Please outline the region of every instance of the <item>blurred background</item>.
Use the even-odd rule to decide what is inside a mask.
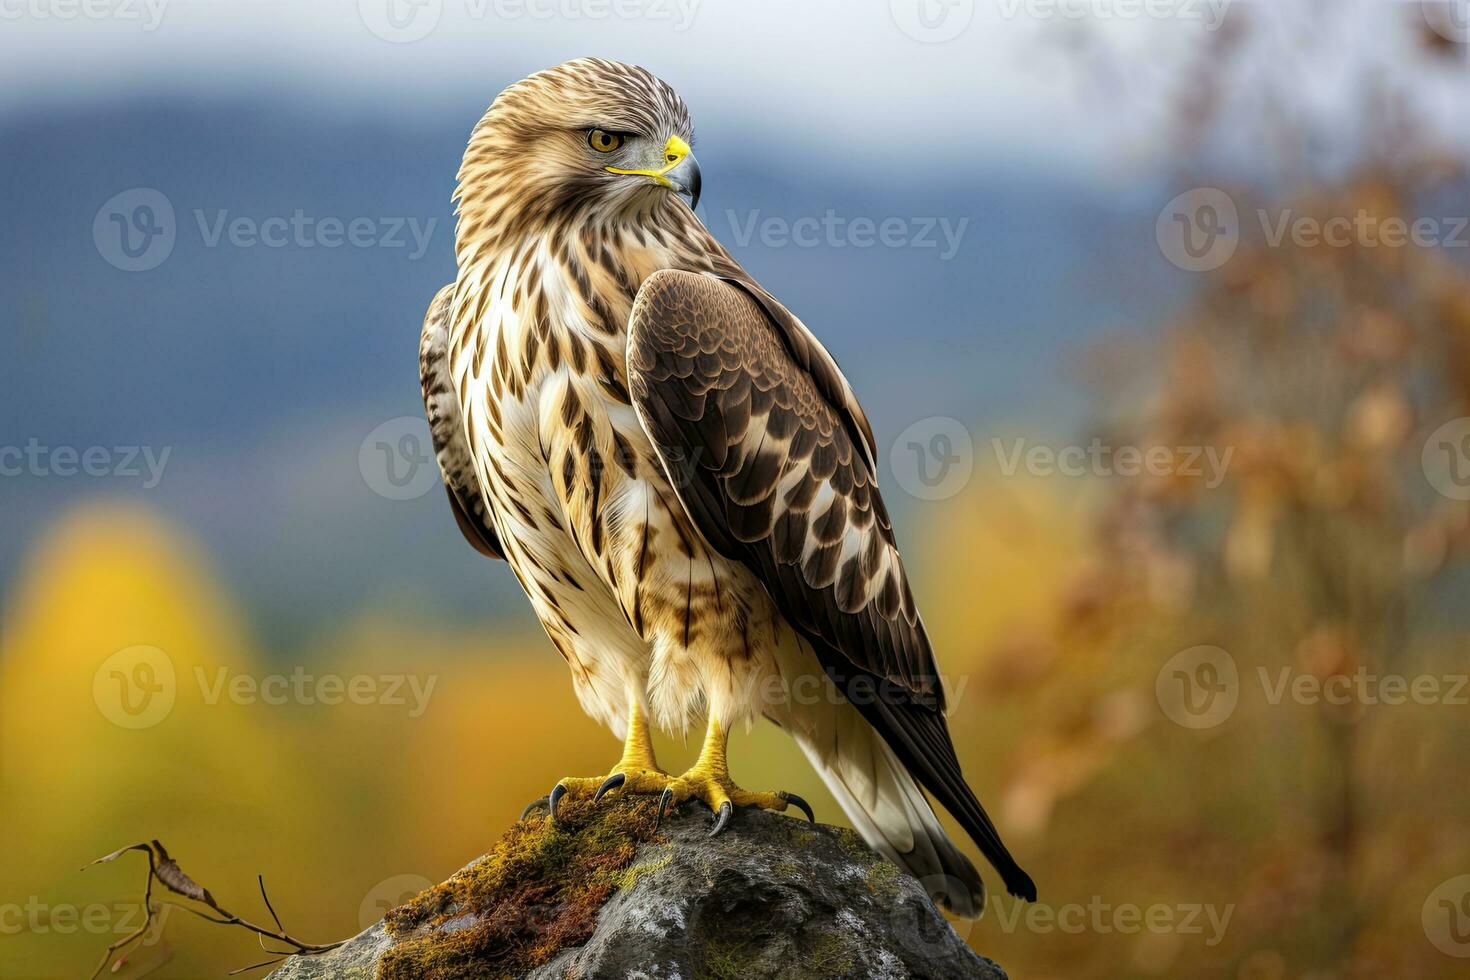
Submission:
[[[453,276],[451,189],[468,130],[500,89],[534,70],[587,53],[647,65],[692,106],[705,180],[702,219],[748,269],[812,327],[844,366],[878,430],[882,482],[951,691],[952,725],[970,780],[1041,889],[1036,907],[998,897],[982,922],[955,925],[1017,977],[1458,977],[1470,967],[1470,605],[1470,111],[1470,11],[1465,3],[1062,0],[745,0],[279,0],[0,0],[0,389],[0,840],[0,977],[77,978],[141,921],[142,858],[76,871],[112,848],[156,837],[226,906],[259,922],[258,872],[290,932],[318,943],[348,936],[483,851],[560,776],[606,772],[619,746],[578,710],[567,675],[504,565],[484,561],[458,537],[429,454],[416,373],[418,330],[430,296]],[[214,978],[264,957],[248,935],[170,913],[123,962],[117,977]],[[839,809],[780,734],[759,728],[732,743],[733,771],[749,786],[792,788],[834,821]],[[677,771],[697,748],[665,739],[660,760]]]

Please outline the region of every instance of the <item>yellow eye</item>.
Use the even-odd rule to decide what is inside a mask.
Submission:
[[[588,132],[588,144],[595,150],[601,153],[609,153],[621,147],[625,141],[624,135],[597,129]]]

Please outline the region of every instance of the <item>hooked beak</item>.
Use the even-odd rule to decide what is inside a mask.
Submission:
[[[687,142],[678,136],[671,136],[665,144],[662,165],[656,169],[623,169],[609,166],[605,168],[608,172],[620,174],[642,175],[688,199],[691,211],[696,208],[699,200],[702,184],[700,168]]]

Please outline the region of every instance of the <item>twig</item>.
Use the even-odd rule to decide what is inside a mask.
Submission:
[[[238,926],[257,935],[263,949],[277,958],[239,968],[233,975],[277,963],[289,955],[317,955],[328,952],[344,944],[346,940],[325,944],[313,944],[296,939],[287,933],[270,901],[261,876],[257,877],[263,901],[276,927],[275,931],[255,924],[221,907],[207,890],[183,872],[158,840],[123,847],[97,860],[93,864],[108,863],[130,851],[142,851],[148,855],[149,871],[145,886],[145,920],[140,928],[109,946],[91,978],[95,980],[111,962],[115,970],[122,962],[121,955],[114,961],[114,955],[123,952],[146,933],[153,923],[156,907],[164,905],[180,909],[217,924]],[[160,899],[156,906],[152,898],[152,890],[155,879],[171,892],[208,907],[215,915],[195,907],[166,899]],[[284,951],[268,950],[263,944],[267,938],[292,948]]]

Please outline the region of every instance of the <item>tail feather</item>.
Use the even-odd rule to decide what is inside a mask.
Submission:
[[[997,830],[963,777],[943,716],[928,708],[886,703],[878,699],[864,710],[880,718],[885,739],[906,767],[963,826],[1001,876],[1008,892],[1016,897],[1033,902],[1037,899],[1036,886],[1030,877],[1015,861],[1002,841]]]
[[[797,740],[859,834],[876,851],[917,878],[939,903],[961,917],[978,918],[984,910],[986,895],[983,881],[973,864],[951,841],[922,790],[878,733],[850,706],[843,712],[835,739],[824,746],[798,735]]]

